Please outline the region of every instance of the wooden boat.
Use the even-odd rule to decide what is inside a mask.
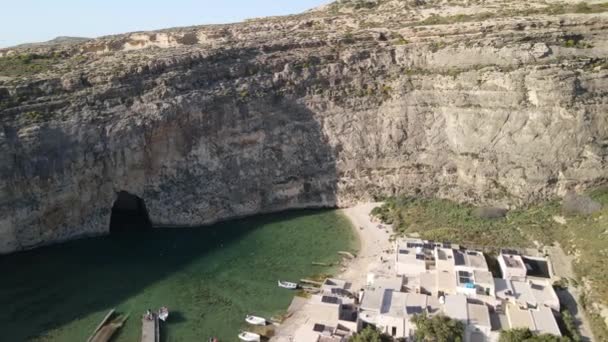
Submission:
[[[113,308],[104,318],[94,331],[92,335],[88,338],[87,342],[105,342],[110,341],[115,332],[120,329],[128,318],[129,315],[125,316],[120,315],[116,316]]]
[[[267,324],[266,319],[265,319],[261,317],[251,315],[247,315],[245,321],[250,324],[253,325],[265,326]]]
[[[166,321],[169,315],[169,311],[167,307],[161,307],[158,312],[158,318],[164,322]]]
[[[278,286],[282,288],[291,289],[297,289],[298,285],[299,284],[291,282],[283,281],[279,280],[278,282]]]
[[[239,339],[246,342],[258,342],[261,340],[261,336],[258,334],[257,334],[250,332],[241,332],[238,336]]]

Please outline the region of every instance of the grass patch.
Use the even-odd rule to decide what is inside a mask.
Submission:
[[[573,264],[577,279],[571,279],[572,284],[580,283],[583,278],[590,286],[590,291],[587,291],[585,301],[589,303],[600,303],[608,306],[608,264],[605,260],[608,256],[608,186],[589,191],[589,197],[603,205],[599,212],[589,215],[566,216],[566,224],[557,223],[554,217],[563,215],[561,204],[556,200],[511,211],[504,218],[488,219],[477,217],[473,212],[475,207],[446,200],[426,198],[398,197],[386,200],[384,205],[373,210],[372,214],[384,222],[392,225],[398,235],[417,233],[423,238],[439,241],[449,241],[470,246],[511,247],[531,247],[534,240],[548,246],[558,241],[566,252],[578,256]],[[599,340],[608,340],[608,330],[602,319],[589,304],[585,306],[592,322],[594,333]]]
[[[440,199],[420,199],[408,197],[388,199],[383,206],[371,212],[386,223],[393,224],[396,233],[402,234],[415,233],[420,234],[422,238],[440,241],[451,241],[456,243],[486,246],[507,246],[516,247],[529,246],[530,242],[523,235],[516,226],[529,219],[518,215],[509,215],[505,218],[499,219],[483,219],[473,215],[473,206]]]
[[[47,55],[29,54],[22,54],[20,55],[4,57],[0,58],[0,76],[16,77],[34,75],[49,70],[54,65],[60,62],[61,56],[56,54]]]

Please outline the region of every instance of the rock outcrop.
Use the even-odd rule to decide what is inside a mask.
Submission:
[[[608,144],[608,18],[605,3],[584,5],[494,0],[481,2],[387,1],[342,1],[300,15],[252,20],[236,24],[184,28],[111,36],[71,44],[0,50],[0,65],[17,65],[0,71],[0,254],[82,236],[107,233],[112,206],[120,190],[142,197],[153,223],[160,225],[200,225],[234,217],[294,208],[340,206],[375,197],[403,193],[430,195],[493,205],[522,205],[607,181]]]

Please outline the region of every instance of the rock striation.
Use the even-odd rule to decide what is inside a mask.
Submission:
[[[121,190],[142,198],[154,225],[202,225],[229,218],[295,208],[342,206],[373,198],[400,193],[437,196],[488,205],[517,206],[607,182],[608,130],[608,6],[604,3],[577,4],[548,1],[378,1],[341,1],[299,15],[257,19],[235,24],[180,28],[104,37],[90,40],[0,50],[0,84],[0,254],[60,241],[108,232],[112,206]]]

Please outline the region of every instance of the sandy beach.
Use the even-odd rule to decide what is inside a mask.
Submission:
[[[374,207],[381,205],[381,203],[374,203],[370,202],[361,204],[347,209],[341,209],[342,213],[349,218],[357,235],[360,242],[360,246],[356,258],[348,262],[344,271],[335,275],[335,278],[343,279],[351,283],[351,291],[356,292],[366,284],[367,276],[368,272],[375,270],[382,263],[381,258],[385,260],[390,259],[386,251],[390,251],[391,245],[389,240],[391,233],[391,227],[385,225],[383,229],[378,228],[378,222],[371,222],[369,214]],[[316,317],[315,313],[311,305],[309,305],[307,299],[296,297],[294,301],[288,310],[288,318],[278,327],[272,340],[275,341],[292,341],[296,330],[303,325],[308,323]]]

